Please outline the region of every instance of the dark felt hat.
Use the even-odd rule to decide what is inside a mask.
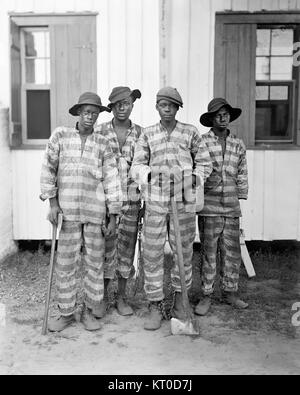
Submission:
[[[110,104],[109,102],[108,107],[111,109],[114,104],[131,96],[134,102],[136,99],[141,98],[141,94],[140,90],[136,89],[132,90],[128,87],[121,86],[117,87],[114,87],[109,97]]]
[[[227,108],[230,114],[230,122],[232,122],[238,118],[241,115],[242,111],[240,108],[234,108],[223,98],[213,98],[208,105],[208,111],[200,116],[200,123],[204,126],[208,127],[212,127],[213,126],[212,121],[213,116],[223,107]]]
[[[78,100],[78,103],[74,105],[69,109],[69,113],[74,116],[78,116],[78,109],[83,105],[92,105],[96,106],[100,109],[100,113],[101,112],[105,111],[110,112],[109,108],[105,106],[103,106],[100,98],[96,93],[90,92],[86,92],[82,94],[81,94]]]
[[[181,97],[179,93],[176,88],[170,87],[164,87],[158,91],[156,99],[156,103],[158,103],[160,100],[165,99],[170,101],[176,104],[181,107],[183,107],[183,102]]]

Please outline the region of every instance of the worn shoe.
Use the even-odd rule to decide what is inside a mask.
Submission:
[[[119,296],[117,300],[117,305],[116,305],[118,313],[122,316],[129,316],[134,314],[133,310],[130,305],[129,305],[124,297],[120,296]]]
[[[236,294],[229,292],[223,294],[223,301],[228,304],[238,309],[244,309],[248,307],[249,305],[249,304],[238,298]]]
[[[195,310],[195,314],[202,316],[205,316],[208,312],[211,306],[211,297],[209,296],[204,296],[199,302],[196,307]]]
[[[81,320],[83,324],[85,329],[89,331],[95,331],[101,329],[101,325],[99,322],[92,313],[92,311],[88,309],[85,309],[82,315],[82,316]]]
[[[162,318],[163,320],[162,314],[157,303],[151,303],[150,306],[150,311],[149,315],[146,320],[144,324],[144,329],[153,331],[159,329],[161,326]]]
[[[58,318],[53,318],[49,320],[48,326],[48,330],[51,332],[61,332],[76,321],[74,314],[67,316],[61,316]]]
[[[92,313],[95,317],[99,319],[103,318],[106,314],[107,310],[107,302],[103,299],[97,306],[92,309]]]

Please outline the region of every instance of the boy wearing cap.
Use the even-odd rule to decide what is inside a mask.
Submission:
[[[238,288],[239,272],[241,260],[239,218],[241,214],[239,199],[247,199],[248,191],[248,185],[246,155],[246,150],[243,141],[232,134],[228,128],[229,124],[240,116],[242,111],[238,108],[233,108],[224,98],[215,98],[208,105],[208,111],[200,116],[200,122],[203,126],[210,127],[210,131],[204,134],[203,138],[208,148],[213,165],[213,170],[204,187],[205,196],[203,209],[199,214],[199,230],[202,246],[202,290],[203,296],[194,312],[199,315],[206,315],[211,305],[211,297],[214,291],[216,276],[216,265],[218,250],[219,248],[221,263],[221,287],[223,300],[234,307],[242,309],[248,307],[247,303],[238,298],[236,294]]]
[[[116,271],[118,278],[118,293],[116,306],[119,314],[125,316],[132,315],[133,311],[127,302],[126,297],[126,290],[127,280],[133,275],[134,271],[133,261],[137,236],[139,215],[141,203],[137,184],[129,177],[129,173],[133,159],[136,143],[141,133],[141,127],[130,120],[130,116],[134,105],[135,100],[141,98],[141,92],[137,89],[132,90],[128,87],[118,86],[113,89],[109,97],[110,102],[108,106],[111,110],[113,114],[113,119],[98,126],[97,130],[108,139],[117,162],[121,182],[123,199],[123,204],[119,220],[117,235],[108,235],[106,238],[105,255],[104,278],[105,297],[102,302],[97,311],[97,317],[101,318],[105,315],[106,307],[107,290],[109,283],[114,277]],[[117,267],[114,266],[116,261]]]
[[[183,105],[182,98],[176,89],[171,87],[164,87],[158,93],[156,99],[156,108],[160,117],[160,122],[152,126],[145,128],[137,144],[132,169],[132,176],[142,187],[142,191],[145,197],[146,206],[144,224],[144,235],[143,256],[145,280],[145,292],[150,304],[150,313],[143,327],[147,330],[155,330],[160,328],[162,319],[161,304],[164,298],[163,288],[164,266],[164,247],[166,239],[166,235],[168,231],[170,245],[175,254],[175,263],[172,269],[171,276],[172,285],[175,292],[175,303],[172,315],[180,319],[184,318],[179,271],[177,261],[175,238],[170,198],[174,196],[177,203],[187,288],[190,288],[192,281],[192,265],[193,245],[195,234],[196,193],[186,194],[185,192],[191,189],[192,184],[197,185],[202,184],[210,174],[211,166],[209,154],[196,127],[192,125],[182,123],[176,120],[176,114]]]
[[[47,144],[41,175],[41,200],[50,200],[50,210],[49,219],[52,224],[57,223],[58,213],[63,212],[63,224],[59,235],[56,272],[57,274],[58,302],[60,317],[49,321],[49,331],[61,331],[75,321],[76,297],[76,264],[84,241],[86,271],[84,280],[85,307],[81,318],[86,330],[100,330],[100,325],[92,312],[99,304],[103,298],[104,237],[102,233],[101,225],[108,211],[110,220],[107,231],[112,234],[115,232],[115,216],[120,212],[120,182],[115,159],[107,139],[93,129],[100,112],[110,110],[102,105],[100,97],[93,92],[85,92],[79,98],[79,102],[68,110],[71,115],[80,117],[74,128],[60,127],[55,129]]]

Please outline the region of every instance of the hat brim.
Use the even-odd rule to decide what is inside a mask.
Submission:
[[[100,109],[100,113],[105,111],[110,113],[111,109],[105,106],[101,106],[94,103],[89,102],[85,102],[85,103],[76,104],[69,109],[69,113],[74,116],[78,116],[78,110],[81,106],[86,105],[92,105],[98,107]]]
[[[211,127],[213,126],[212,119],[215,114],[220,110],[218,108],[218,110],[211,112],[207,112],[201,115],[200,119],[200,123],[204,126],[207,127]],[[227,107],[229,111],[230,115],[230,123],[234,121],[241,115],[242,111],[240,108],[234,108],[229,105],[223,105],[219,108],[226,107]]]
[[[126,92],[122,93],[116,97],[116,99],[112,102],[111,102],[106,106],[110,108],[110,112],[114,104],[129,97],[132,97],[134,103],[136,101],[134,100],[141,98],[141,94],[140,90],[136,89],[135,89],[130,92]]]

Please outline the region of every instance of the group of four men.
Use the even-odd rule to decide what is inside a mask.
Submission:
[[[49,331],[61,331],[75,321],[76,297],[76,267],[83,243],[86,267],[84,279],[85,305],[81,319],[86,330],[97,330],[107,310],[107,290],[110,282],[117,274],[118,280],[117,312],[125,317],[134,313],[126,298],[127,281],[134,273],[133,263],[139,218],[143,213],[143,254],[144,288],[149,304],[149,313],[144,325],[147,330],[160,329],[162,318],[161,304],[164,299],[163,287],[164,269],[164,247],[167,235],[175,259],[171,274],[172,285],[175,292],[174,317],[183,318],[184,314],[170,199],[174,199],[177,205],[187,289],[192,285],[192,260],[196,212],[199,216],[199,231],[202,249],[202,297],[195,309],[195,314],[204,315],[209,311],[217,273],[217,255],[219,250],[222,264],[221,285],[225,302],[239,308],[246,308],[247,304],[237,297],[240,261],[239,226],[240,208],[239,199],[247,199],[248,185],[245,146],[240,139],[230,133],[228,124],[240,116],[242,110],[232,107],[225,99],[215,98],[209,103],[207,112],[200,117],[201,124],[212,129],[201,135],[195,126],[179,122],[176,118],[179,108],[183,106],[182,98],[176,88],[164,87],[156,95],[156,107],[161,121],[144,129],[129,120],[135,100],[141,98],[140,90],[120,86],[112,90],[107,107],[102,105],[100,97],[94,93],[85,92],[68,112],[79,118],[74,128],[57,127],[51,136],[47,145],[41,175],[41,199],[50,201],[49,221],[57,223],[58,213],[63,212],[63,224],[59,235],[56,271],[60,317],[49,322]],[[113,111],[112,121],[96,125],[98,117],[102,111]],[[201,187],[204,192],[204,207],[201,203]],[[145,208],[142,214],[141,200],[145,201]]]

